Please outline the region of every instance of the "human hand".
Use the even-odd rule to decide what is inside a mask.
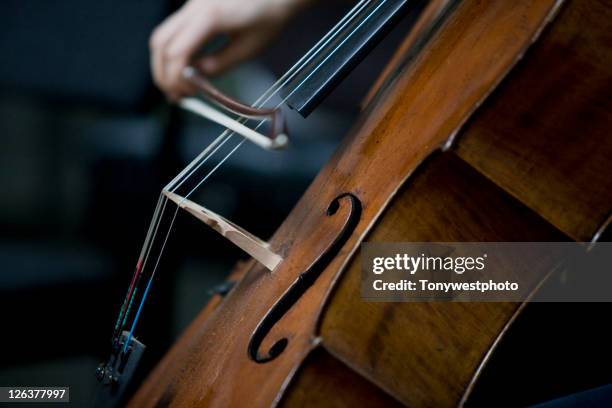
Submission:
[[[189,0],[177,11],[158,26],[153,32],[150,39],[152,73],[156,85],[172,100],[195,93],[195,86],[182,77],[182,70],[190,65],[207,75],[215,75],[237,63],[255,55],[275,36],[289,19],[311,0]],[[219,34],[229,35],[229,43],[215,54],[200,56],[199,52],[208,40]]]

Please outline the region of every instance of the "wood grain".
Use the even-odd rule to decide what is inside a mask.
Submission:
[[[612,199],[612,181],[610,165],[612,158],[612,46],[612,31],[609,26],[612,19],[612,4],[608,1],[572,1],[562,7],[556,23],[544,32],[542,38],[528,51],[526,56],[471,120],[465,130],[459,137],[457,150],[460,156],[577,241],[590,241],[610,214]]]
[[[409,406],[453,407],[459,403],[483,358],[514,315],[519,305],[508,303],[408,303],[364,302],[360,297],[360,259],[357,255],[351,262],[334,293],[323,317],[320,332],[324,347],[343,361],[350,361],[351,366]],[[528,209],[451,153],[438,155],[425,163],[396,196],[366,240],[370,242],[428,242],[515,241],[559,241],[567,238],[535,213]]]
[[[281,407],[332,407],[336,408],[369,407],[399,407],[403,406],[400,402],[392,398],[373,384],[342,363],[322,348],[318,348],[309,355],[304,362],[290,391],[285,395],[280,404]]]
[[[302,363],[317,345],[316,331],[321,309],[340,274],[395,194],[422,161],[455,134],[509,71],[555,12],[557,3],[552,0],[486,1],[466,0],[459,3],[440,30],[417,57],[408,66],[401,64],[389,71],[391,80],[375,94],[362,117],[271,240],[272,249],[285,259],[272,274],[260,266],[253,266],[213,313],[199,316],[151,374],[132,400],[131,407],[159,406],[247,406],[266,407],[276,405]],[[363,207],[360,222],[342,249],[309,289],[273,328],[263,345],[264,349],[283,336],[290,342],[284,352],[270,362],[261,365],[248,358],[247,349],[251,334],[274,304],[333,240],[346,216],[347,208],[341,207],[335,217],[326,217],[326,208],[335,196],[350,191],[361,200]],[[485,325],[477,318],[467,321],[464,330],[451,324],[462,315],[456,308],[447,315],[439,314],[438,326],[474,333],[494,331],[504,325],[508,311],[485,305],[489,319]],[[472,340],[478,352],[470,353],[459,344],[446,344],[446,350],[462,350],[467,352],[451,363],[464,367],[452,372],[469,372],[484,358],[485,346],[493,333]],[[444,401],[455,401],[466,382],[449,376],[430,380],[445,385],[451,394]],[[413,317],[425,324],[429,318],[423,314]],[[441,371],[431,371],[422,375],[436,377]]]

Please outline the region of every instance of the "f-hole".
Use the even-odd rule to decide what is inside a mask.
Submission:
[[[300,274],[294,282],[261,321],[251,336],[248,347],[248,353],[251,359],[258,363],[265,363],[271,361],[280,355],[285,349],[290,341],[286,338],[281,338],[272,345],[266,354],[262,354],[259,350],[263,341],[277,323],[293,306],[314,283],[327,266],[335,257],[351,235],[360,220],[362,207],[359,199],[351,193],[343,193],[332,200],[326,211],[326,216],[331,217],[335,215],[344,201],[348,201],[350,210],[346,220],[340,232],[332,242],[304,272]]]

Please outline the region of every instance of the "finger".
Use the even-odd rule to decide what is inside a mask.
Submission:
[[[149,39],[149,44],[151,55],[151,65],[153,77],[156,84],[161,87],[163,83],[163,71],[164,67],[163,60],[164,49],[175,33],[180,29],[182,20],[184,20],[185,14],[179,11],[169,17],[154,30]]]
[[[164,61],[163,76],[162,81],[164,86],[177,92],[183,92],[188,89],[182,76],[182,71],[191,61],[193,56],[214,33],[214,26],[206,21],[198,17],[189,19],[165,47],[163,57]]]
[[[149,39],[149,47],[152,49],[158,49],[168,42],[168,41],[173,35],[182,25],[182,21],[186,18],[187,14],[181,9],[170,15],[160,24],[153,30]]]
[[[168,100],[172,102],[176,102],[185,97],[192,96],[196,94],[198,90],[196,85],[186,80],[183,80],[178,84],[164,91],[166,94]]]
[[[162,86],[163,70],[163,58],[161,50],[153,50],[151,57],[151,67],[153,75],[153,79],[155,83],[159,88],[163,90]]]
[[[255,55],[262,48],[262,42],[260,37],[251,33],[248,35],[245,33],[233,38],[227,46],[215,54],[203,56],[195,64],[202,72],[208,75],[216,75],[221,73],[233,66]]]
[[[182,99],[186,97],[191,96],[197,93],[197,89],[194,85],[190,85],[182,89],[175,91],[170,91],[165,94],[168,101],[173,103],[177,103]]]

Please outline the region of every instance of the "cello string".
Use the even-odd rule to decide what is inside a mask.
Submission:
[[[283,103],[291,96],[322,66],[342,45],[346,43],[351,36],[362,26],[366,23],[373,14],[385,4],[387,0],[382,0],[363,20],[332,50],[322,61],[318,63],[298,85],[284,98]]]
[[[158,230],[160,225],[161,216],[157,215],[153,216],[158,219],[155,223],[155,227],[152,233],[152,239],[147,238],[145,242],[146,248],[144,259],[139,258],[139,263],[137,266],[138,276],[136,280],[136,285],[134,289],[133,295],[135,296],[140,281],[144,271],[147,265],[152,246]],[[128,314],[131,309],[134,297],[130,294],[129,298],[129,302],[126,311],[126,315],[123,323],[121,326],[122,329],[125,324],[126,320]],[[160,194],[160,201],[163,203],[161,207],[161,211],[162,217],[165,210],[168,200],[163,194]],[[138,266],[140,266],[140,270],[138,270]]]
[[[368,4],[371,0],[361,0],[347,15],[281,78],[252,105],[260,107],[270,99],[295,76],[295,72],[312,60],[315,54],[322,48],[329,43],[334,35],[348,24],[352,18]],[[236,133],[226,130],[217,138],[164,188],[174,192],[185,182]],[[153,270],[133,322],[126,345],[132,336],[143,306],[149,291],[150,286],[174,223],[179,206],[177,206]],[[214,168],[209,171],[183,199],[184,201],[196,190],[230,157],[240,148],[246,139],[243,138]],[[277,109],[325,62],[364,22],[362,22],[321,62],[316,66],[314,70],[291,91],[276,107]],[[383,0],[364,21],[368,19],[387,0]],[[267,121],[263,120],[254,128],[257,129]],[[146,259],[148,259],[148,253],[152,245],[148,245]],[[153,241],[157,233],[158,224],[153,235]],[[127,307],[126,318],[129,312],[130,306]],[[243,124],[249,119],[242,119]],[[164,199],[164,209],[167,200]],[[128,304],[131,305],[133,298]],[[162,217],[164,212],[162,208]],[[159,224],[159,218],[156,223]]]
[[[136,313],[132,322],[132,325],[126,339],[124,346],[124,353],[126,352],[131,338],[132,338],[144,305],[146,300],[153,280],[158,269],[159,264],[175,221],[180,205],[181,204],[177,204],[165,237],[162,245],[158,254],[157,259],[152,272],[148,280],[147,285],[143,294]],[[200,181],[196,187],[189,192],[187,196],[182,199],[186,200],[189,195],[194,192],[197,187],[213,174],[215,170],[219,168],[247,139],[243,138],[214,168],[204,179]]]
[[[260,108],[272,98],[277,92],[294,78],[296,73],[313,59],[317,53],[332,41],[334,36],[348,25],[351,19],[368,5],[373,0],[360,0],[342,19],[299,60],[278,80],[261,96],[253,103],[252,107]],[[174,178],[166,187],[170,190],[174,184],[188,172],[187,179],[194,172],[189,170],[207,153],[209,147],[199,155]],[[227,136],[226,141],[235,133],[229,130],[225,130],[220,136],[211,143],[211,146]],[[239,121],[243,123],[247,120],[242,118]]]
[[[297,91],[299,87],[303,85],[307,79],[308,79],[352,36],[362,25],[366,23],[371,16],[386,3],[387,0],[382,0],[357,26],[343,39],[341,43],[336,46],[322,61],[318,63],[312,71],[286,96],[278,103],[274,109],[278,109],[290,97]],[[183,200],[185,200],[206,180],[218,169],[219,165],[217,165],[207,174],[204,177],[188,194],[184,196]],[[226,161],[242,144],[246,139],[242,137],[242,141],[221,160],[220,164]],[[263,120],[253,129],[256,130],[260,128],[267,120]]]
[[[261,107],[266,103],[283,87],[294,77],[296,72],[306,64],[310,62],[315,55],[332,40],[336,33],[345,28],[352,18],[364,8],[372,0],[362,0],[354,7],[320,40],[286,73],[253,104],[254,107]],[[166,190],[174,192],[202,165],[220,149],[229,139],[234,133],[228,130],[226,130],[216,139],[195,159],[165,187]],[[187,175],[186,172],[191,167],[193,167]],[[184,179],[179,182],[180,177]],[[221,140],[225,136],[225,140]]]
[[[230,139],[234,132],[223,132],[225,133],[229,133],[225,139],[221,140],[222,136],[216,140],[221,142],[211,151],[212,146],[213,147],[215,143],[211,144],[211,146],[205,150],[201,156],[203,156],[203,160],[201,160],[195,168],[191,170],[189,174],[186,175],[181,182],[176,184],[172,186],[172,190],[175,190],[188,179],[189,179],[192,173],[198,168],[218,151],[220,147],[224,144]],[[184,199],[185,199],[189,196],[215,172],[242,144],[244,142],[244,138],[234,149],[230,151],[231,152],[201,180],[187,195]],[[267,93],[271,94],[262,102],[264,103],[268,100],[276,93],[278,89],[285,85],[287,82],[293,78],[293,75],[289,76],[289,72],[283,76],[288,78],[285,80],[277,81],[277,84],[271,88],[277,88],[275,89],[270,89]],[[345,16],[344,21],[341,21],[336,27],[338,31],[346,26],[346,22],[352,17],[349,12],[349,15]],[[365,7],[365,5],[369,3],[369,1],[362,1],[352,10],[354,11],[353,15]],[[308,57],[307,62],[309,62],[313,57],[304,56],[290,71],[296,70],[294,68],[301,66],[300,62]],[[324,41],[325,37],[317,44],[322,44],[319,49],[326,44],[330,40]],[[130,299],[126,313],[126,317],[129,312],[131,305],[133,299]],[[149,290],[145,290],[141,304],[143,303]],[[151,274],[150,281],[155,274],[156,266]],[[171,224],[170,225],[169,229],[171,229],[174,223],[175,215]],[[162,245],[161,251],[162,253],[164,248],[167,237],[164,241],[164,245]],[[277,107],[281,105],[288,98],[286,98],[280,103],[279,103]],[[148,258],[148,253],[150,249],[150,245],[148,250],[147,248],[147,255],[145,259],[149,259]],[[156,265],[159,263],[159,258],[161,257],[161,253],[160,253],[158,257],[158,262],[157,260]],[[264,121],[263,121],[256,127],[258,128],[262,125]],[[293,94],[297,88],[297,86],[291,94],[290,92],[289,96]],[[316,51],[311,50],[310,54],[314,54]],[[157,231],[157,227],[156,226],[154,236],[155,236]],[[312,49],[317,49],[318,52],[317,45]],[[329,34],[328,32],[328,37],[332,37]],[[278,85],[279,81],[282,85]],[[128,296],[129,297],[131,296],[131,292]],[[140,273],[138,277],[142,276]],[[314,68],[318,70],[318,67]],[[324,61],[328,60],[326,58]],[[299,83],[298,87],[301,85]],[[262,97],[266,96],[264,94]],[[209,155],[207,153],[210,151]],[[186,173],[182,172],[184,176],[184,174]],[[169,184],[174,184],[173,182]],[[164,200],[165,205],[166,200]],[[146,266],[146,261],[144,266]],[[156,222],[159,223],[159,220]],[[141,307],[138,308],[141,310]],[[136,314],[139,316],[139,313]],[[181,176],[179,173],[179,177]],[[168,231],[168,235],[170,231]],[[137,282],[140,280],[139,278]],[[149,285],[146,286],[149,287]],[[162,212],[163,214],[163,209]],[[136,268],[139,269],[141,268]]]
[[[133,335],[140,313],[148,295],[148,290],[154,277],[163,251],[174,222],[179,207],[178,204],[170,226],[163,244],[155,266],[148,283],[147,284],[147,288],[144,293],[139,306],[138,311],[133,321],[132,327],[128,336],[128,340],[125,347]],[[204,182],[228,159],[241,147],[245,140],[244,138],[203,178],[183,199],[184,201]],[[341,42],[339,46],[334,49],[326,58],[315,67],[314,72],[343,44],[347,41],[350,36],[370,18],[370,16],[384,4],[386,0],[383,0],[366,18]],[[307,79],[312,75],[312,73],[304,80],[278,104],[276,108],[279,108],[304,82]],[[267,121],[263,120],[254,128],[257,129]],[[231,132],[223,143],[225,143],[235,133]],[[183,179],[180,184],[184,183]]]
[[[151,275],[147,283],[147,285],[143,294],[129,332],[124,345],[124,353],[126,352],[134,332],[150,289],[156,273],[158,269],[159,263],[165,248],[181,204],[178,204],[175,209],[171,222],[159,253]],[[229,154],[224,157],[206,177],[207,178],[211,176],[217,168],[219,168],[246,140],[244,137],[230,152]],[[197,185],[189,194],[193,193],[197,187]],[[199,182],[198,186],[205,181],[203,180]],[[183,201],[187,199],[187,197],[183,197]]]
[[[190,195],[196,191],[208,178],[210,178],[215,171],[232,156],[235,151],[242,146],[243,143],[248,139],[242,138],[236,146],[224,157],[220,160],[218,164],[203,177],[183,198],[181,202],[183,202],[188,199]],[[254,128],[257,129],[261,124]]]
[[[319,62],[311,72],[297,85],[293,89],[282,101],[278,103],[274,109],[278,109],[290,97],[344,44],[362,25],[366,23],[373,14],[385,4],[387,0],[382,0],[346,37],[336,46],[331,51],[323,60]],[[260,106],[267,102],[273,96],[277,93],[278,89],[282,88],[296,76],[293,72],[289,78],[288,74],[295,69],[296,71],[303,67],[311,61],[315,53],[318,52],[330,42],[331,38],[323,42],[324,39],[329,36],[329,33],[322,39],[303,57],[278,81],[271,88],[275,88],[277,83],[282,82],[274,92],[262,102]],[[361,0],[331,31],[335,30],[334,35],[345,28],[352,18],[367,6],[371,0]],[[230,134],[223,143],[236,133],[226,130]],[[262,99],[265,94],[257,100],[253,106],[257,106],[260,99]],[[243,118],[240,122],[244,123],[248,120]],[[313,54],[305,61],[308,54]],[[254,129],[258,129],[262,122]],[[186,176],[189,177],[193,172]],[[316,52],[312,52],[315,48]]]
[[[355,16],[369,4],[371,0],[361,0],[322,38],[298,61],[269,89],[252,105],[261,108],[278,90],[286,85],[294,77],[296,72],[312,60],[317,53],[330,42],[337,33],[345,28]],[[226,130],[215,140],[165,187],[166,190],[174,191],[211,157],[232,137],[233,133]],[[146,261],[142,264],[142,252],[147,251],[148,253],[150,246],[146,243],[151,240],[150,234],[148,234],[141,252],[134,275],[133,282],[145,266]],[[123,313],[124,307],[133,291],[129,290],[121,310],[120,315],[118,320],[120,320]],[[149,232],[153,224],[159,222],[157,211],[151,222]],[[177,182],[182,178],[184,179],[179,183]]]
[[[157,208],[150,225],[154,227],[152,233],[150,228],[144,243],[131,284],[126,297],[123,302],[122,309],[117,319],[113,335],[113,341],[118,340],[119,336],[126,324],[134,300],[138,291],[139,284],[146,269],[153,245],[167,204],[168,198],[161,193],[157,203],[161,203]],[[142,254],[144,251],[144,259]]]
[[[115,338],[119,329],[120,331],[120,323],[123,317],[125,311],[127,315],[126,305],[127,307],[129,301],[136,286],[137,281],[141,275],[141,272],[144,266],[143,263],[143,256],[148,255],[151,238],[154,227],[157,228],[158,224],[159,223],[155,222],[158,218],[162,201],[164,201],[164,207],[165,205],[165,200],[163,200],[163,195],[160,194],[152,219],[149,226],[143,246],[140,252],[135,271],[134,273],[126,295],[122,304],[119,315],[117,319],[113,333],[113,338]]]
[[[143,294],[136,313],[131,327],[128,335],[124,344],[124,348],[123,353],[127,352],[128,347],[133,334],[137,323],[141,314],[143,307],[151,286],[154,277],[161,259],[161,256],[165,247],[173,227],[178,211],[180,207],[176,206],[170,225],[166,233],[160,252],[159,256],[157,258],[152,274],[148,280],[147,285]]]

